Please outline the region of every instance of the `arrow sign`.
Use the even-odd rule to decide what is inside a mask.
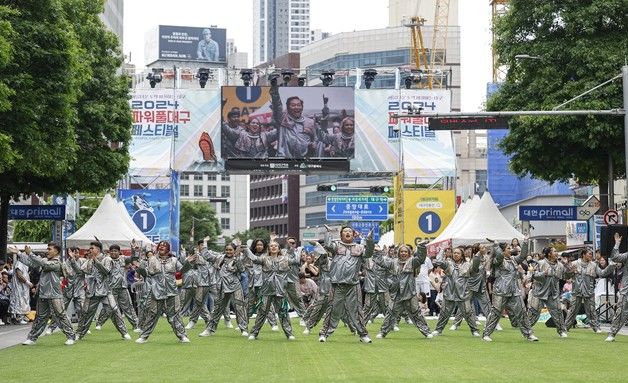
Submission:
[[[610,209],[604,213],[604,223],[608,225],[614,224],[618,224],[619,222],[619,215],[617,211],[613,209]]]
[[[347,196],[343,197],[327,197],[326,202],[326,220],[331,221],[384,221],[388,219],[388,198],[379,196],[370,196],[366,197],[360,196]]]

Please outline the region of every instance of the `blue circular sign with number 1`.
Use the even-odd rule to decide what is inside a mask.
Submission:
[[[133,221],[136,225],[143,233],[147,233],[151,231],[155,227],[156,223],[156,218],[153,212],[146,210],[141,209],[135,212],[132,217]]]
[[[432,211],[427,211],[420,215],[418,222],[421,231],[427,234],[431,234],[436,232],[440,229],[441,225],[441,220],[438,214]]]

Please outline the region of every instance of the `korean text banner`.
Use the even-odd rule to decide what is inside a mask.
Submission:
[[[451,95],[449,90],[403,90],[357,90],[355,102],[356,106],[356,141],[355,158],[351,162],[351,172],[393,172],[399,169],[399,132],[402,138],[404,170],[407,177],[436,178],[455,175],[455,158],[450,131],[429,131],[427,118],[419,116],[395,119],[390,116],[399,113],[406,114],[410,105],[414,111],[421,109],[423,113],[442,113],[450,111]]]
[[[152,241],[156,243],[162,240],[170,240],[170,189],[139,189],[135,190],[121,189],[118,192],[119,199],[123,202],[126,209],[136,226]]]
[[[222,113],[222,155],[225,159],[264,158],[272,157],[287,159],[322,158],[353,158],[355,148],[354,91],[352,87],[241,87],[222,87],[223,108]]]
[[[226,62],[226,29],[218,28],[206,28],[175,26],[169,26],[159,25],[159,58],[162,59],[182,61],[186,60],[195,61],[218,62]]]
[[[224,167],[220,157],[219,139],[220,135],[220,93],[216,90],[194,89],[158,89],[137,89],[130,100],[133,118],[132,141],[130,147],[131,162],[129,174],[146,176],[163,174],[171,168],[178,171],[222,171]]]

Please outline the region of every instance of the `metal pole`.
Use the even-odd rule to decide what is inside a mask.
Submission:
[[[541,111],[496,111],[492,112],[488,111],[482,112],[458,112],[436,113],[421,113],[421,116],[426,117],[499,117],[522,116],[538,116],[571,115],[626,115],[626,110],[624,105],[624,109],[596,110],[563,110]],[[404,114],[400,113],[391,115],[392,118],[416,117],[416,115],[408,113]],[[626,86],[624,86],[624,93],[625,91]],[[625,94],[623,98],[627,98]]]
[[[625,113],[628,109],[628,65],[624,65],[622,68],[622,72],[623,96],[624,120],[625,149],[625,153],[626,163],[625,162],[626,170],[626,182],[624,196],[628,201],[628,114]]]
[[[613,173],[614,173],[612,156],[609,152],[608,159],[608,203],[609,209],[615,209],[614,192],[614,177]]]

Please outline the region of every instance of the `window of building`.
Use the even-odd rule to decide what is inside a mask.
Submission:
[[[189,196],[189,185],[180,185],[180,195],[183,196]]]
[[[230,181],[230,175],[222,175],[222,181]]]
[[[229,197],[230,195],[230,186],[228,185],[222,185],[221,188],[221,197]]]
[[[210,197],[217,197],[217,189],[216,185],[208,185],[208,191],[207,196]]]
[[[215,174],[208,174],[207,176],[207,180],[210,181],[215,181],[217,178]]]
[[[230,230],[230,218],[226,218],[224,217],[220,219],[221,224],[221,228],[224,230]]]
[[[230,212],[230,202],[226,201],[221,203],[221,213],[229,214]]]
[[[202,197],[203,195],[203,185],[194,185],[194,196],[197,197]]]
[[[307,213],[305,217],[305,225],[308,226],[312,226],[321,225],[326,223],[326,212],[316,212],[314,213]]]
[[[193,179],[196,181],[202,181],[203,179],[203,175],[201,174],[194,174]]]

